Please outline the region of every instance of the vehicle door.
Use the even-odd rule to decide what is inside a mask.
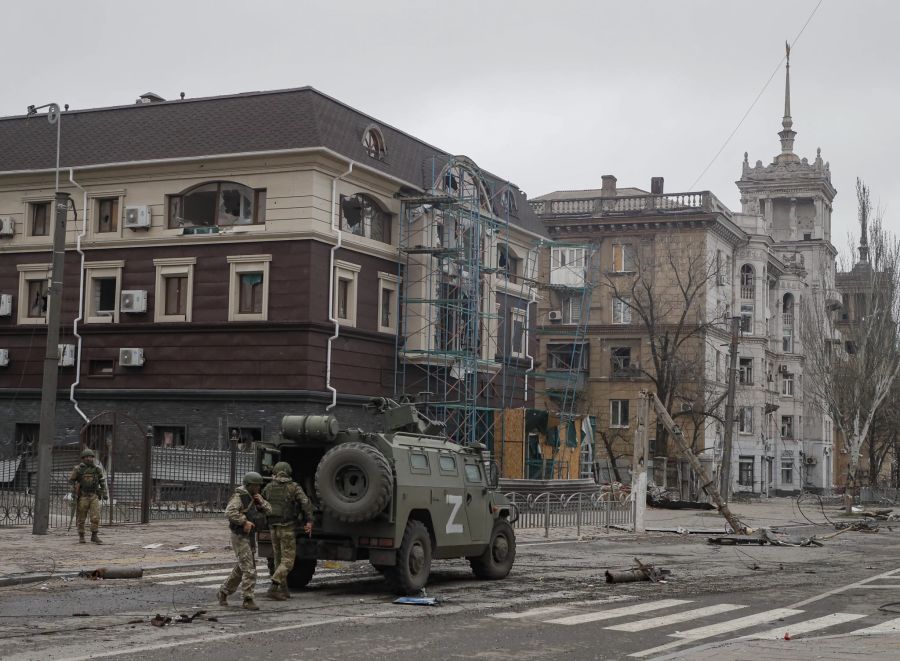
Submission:
[[[456,453],[443,451],[437,455],[438,473],[436,486],[432,488],[432,514],[437,544],[442,547],[464,545],[470,540],[469,525],[465,511],[466,492],[463,486],[463,468]]]
[[[465,491],[465,502],[466,516],[469,524],[471,540],[478,542],[486,542],[490,534],[492,523],[492,518],[489,507],[488,491],[482,462],[476,457],[467,457],[459,456],[460,461],[464,462],[463,466]]]

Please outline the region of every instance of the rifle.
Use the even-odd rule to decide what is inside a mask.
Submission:
[[[71,510],[70,518],[68,523],[67,532],[71,531],[71,527],[77,508],[78,501],[80,498],[80,485],[76,483],[73,493],[73,500]]]

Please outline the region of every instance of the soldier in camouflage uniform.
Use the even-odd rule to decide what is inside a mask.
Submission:
[[[273,468],[274,478],[263,490],[263,496],[272,505],[272,514],[268,517],[276,567],[271,578],[271,584],[267,592],[267,597],[277,600],[284,600],[290,597],[286,578],[294,566],[296,554],[296,530],[295,523],[299,521],[299,515],[302,510],[303,517],[303,531],[308,535],[312,533],[313,508],[302,488],[291,480],[292,470],[290,464],[282,461],[275,464]]]
[[[243,487],[238,487],[227,505],[225,512],[231,531],[231,544],[237,558],[237,562],[229,576],[218,592],[218,601],[220,605],[227,606],[227,597],[236,591],[240,584],[243,600],[242,608],[249,610],[260,610],[254,601],[254,590],[256,581],[255,536],[256,529],[265,525],[265,516],[273,510],[260,493],[263,483],[263,478],[259,473],[250,471],[243,477]]]
[[[76,510],[76,521],[79,543],[85,543],[85,519],[90,518],[91,534],[91,542],[98,544],[103,544],[98,535],[100,520],[100,500],[107,500],[107,491],[105,477],[101,468],[94,464],[95,454],[93,450],[86,448],[81,452],[81,462],[72,471],[69,480],[72,484],[73,494]]]

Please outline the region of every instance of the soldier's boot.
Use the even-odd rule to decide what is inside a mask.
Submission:
[[[286,582],[285,583],[281,585],[281,593],[283,596],[285,600],[291,598],[291,594],[288,586]]]
[[[276,599],[275,595],[279,590],[279,584],[273,581],[271,581],[269,586],[265,594],[266,597],[272,599]]]
[[[104,542],[99,538],[98,533],[97,531],[92,531],[91,534],[91,542],[97,544],[103,544]]]
[[[261,609],[255,603],[252,597],[245,597],[242,604],[242,608],[248,610],[253,611],[257,611]]]
[[[224,590],[220,589],[217,594],[218,604],[223,607],[229,605],[227,600],[229,595]]]
[[[278,601],[283,601],[289,598],[284,591],[285,585],[273,582],[271,588],[267,594],[268,598]]]
[[[79,540],[78,541],[83,544],[86,543],[85,538],[85,533],[80,531],[78,533]]]

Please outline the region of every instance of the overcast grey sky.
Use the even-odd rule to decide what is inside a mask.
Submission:
[[[538,1],[428,0],[331,2],[155,0],[143,3],[78,0],[66,2],[3,3],[4,61],[0,115],[22,114],[27,105],[55,101],[79,108],[129,103],[146,90],[174,99],[183,91],[191,97],[310,85],[442,149],[471,157],[482,167],[517,183],[532,197],[554,190],[599,187],[602,174],[616,174],[620,186],[648,187],[651,176],[665,176],[667,192],[688,190],[733,130],[809,16],[819,0]],[[795,152],[812,160],[819,145],[836,185],[834,242],[840,249],[855,223],[854,178],[864,177],[890,218],[900,207],[895,168],[900,144],[895,126],[900,97],[897,68],[900,58],[900,3],[895,0],[824,0],[792,52],[792,113],[797,134]],[[778,151],[784,84],[783,70],[778,73],[740,129],[694,189],[711,190],[732,209],[741,209],[736,186],[744,151],[768,164]]]

